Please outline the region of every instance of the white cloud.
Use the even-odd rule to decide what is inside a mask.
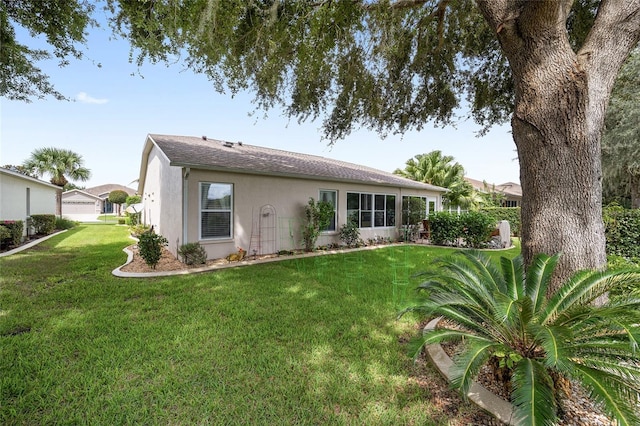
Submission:
[[[94,98],[89,95],[85,92],[81,92],[76,95],[76,100],[83,103],[92,104],[104,104],[108,102],[108,99],[100,99]]]

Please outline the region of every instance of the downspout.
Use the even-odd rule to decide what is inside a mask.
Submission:
[[[183,200],[182,207],[182,245],[187,244],[188,240],[188,193],[189,195],[188,186],[188,181],[190,173],[190,169],[191,168],[187,167],[183,169],[182,202]]]

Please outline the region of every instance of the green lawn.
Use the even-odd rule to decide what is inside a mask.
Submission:
[[[110,272],[127,259],[122,248],[130,244],[125,227],[106,224],[84,224],[16,255],[0,259],[0,424],[390,424],[448,424],[449,419],[435,404],[427,386],[419,386],[413,376],[418,373],[403,344],[416,330],[416,317],[395,318],[399,307],[411,295],[394,294],[392,284],[394,259],[407,263],[412,273],[430,267],[435,257],[450,250],[415,246],[393,247],[360,252],[364,265],[360,280],[346,275],[357,255],[341,254],[323,257],[326,263],[307,258],[178,277],[127,279],[113,277]],[[517,248],[499,254],[516,255]],[[427,371],[436,381],[441,379],[432,371]]]

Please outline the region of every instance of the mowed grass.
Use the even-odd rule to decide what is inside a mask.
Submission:
[[[416,332],[416,317],[396,318],[401,304],[410,303],[411,291],[393,296],[393,262],[405,262],[413,272],[432,267],[434,259],[449,250],[413,246],[391,247],[361,252],[363,268],[359,277],[351,277],[355,253],[326,256],[321,261],[311,258],[242,267],[186,276],[136,279],[115,278],[110,272],[127,260],[122,248],[130,244],[126,227],[103,224],[85,224],[52,238],[31,249],[0,260],[0,424],[182,424],[390,424],[448,424],[450,419],[434,404],[428,388],[411,379],[416,370],[404,342]],[[494,254],[515,256],[517,249]]]

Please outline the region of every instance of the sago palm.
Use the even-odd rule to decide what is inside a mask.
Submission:
[[[421,345],[461,339],[463,350],[454,358],[453,385],[465,395],[483,365],[502,360],[507,365],[510,375],[511,397],[521,425],[550,425],[556,422],[560,383],[570,380],[580,383],[589,393],[592,399],[602,404],[607,413],[622,425],[640,425],[639,407],[640,387],[640,359],[638,349],[640,334],[640,300],[629,295],[616,298],[598,306],[593,301],[623,283],[636,285],[640,284],[640,271],[580,271],[553,293],[547,295],[551,278],[559,256],[538,255],[526,271],[521,256],[514,259],[502,258],[499,265],[493,263],[481,252],[465,251],[442,261],[442,268],[419,286],[424,299],[410,310],[426,312],[429,316],[442,316],[457,326],[438,328],[422,336]]]

